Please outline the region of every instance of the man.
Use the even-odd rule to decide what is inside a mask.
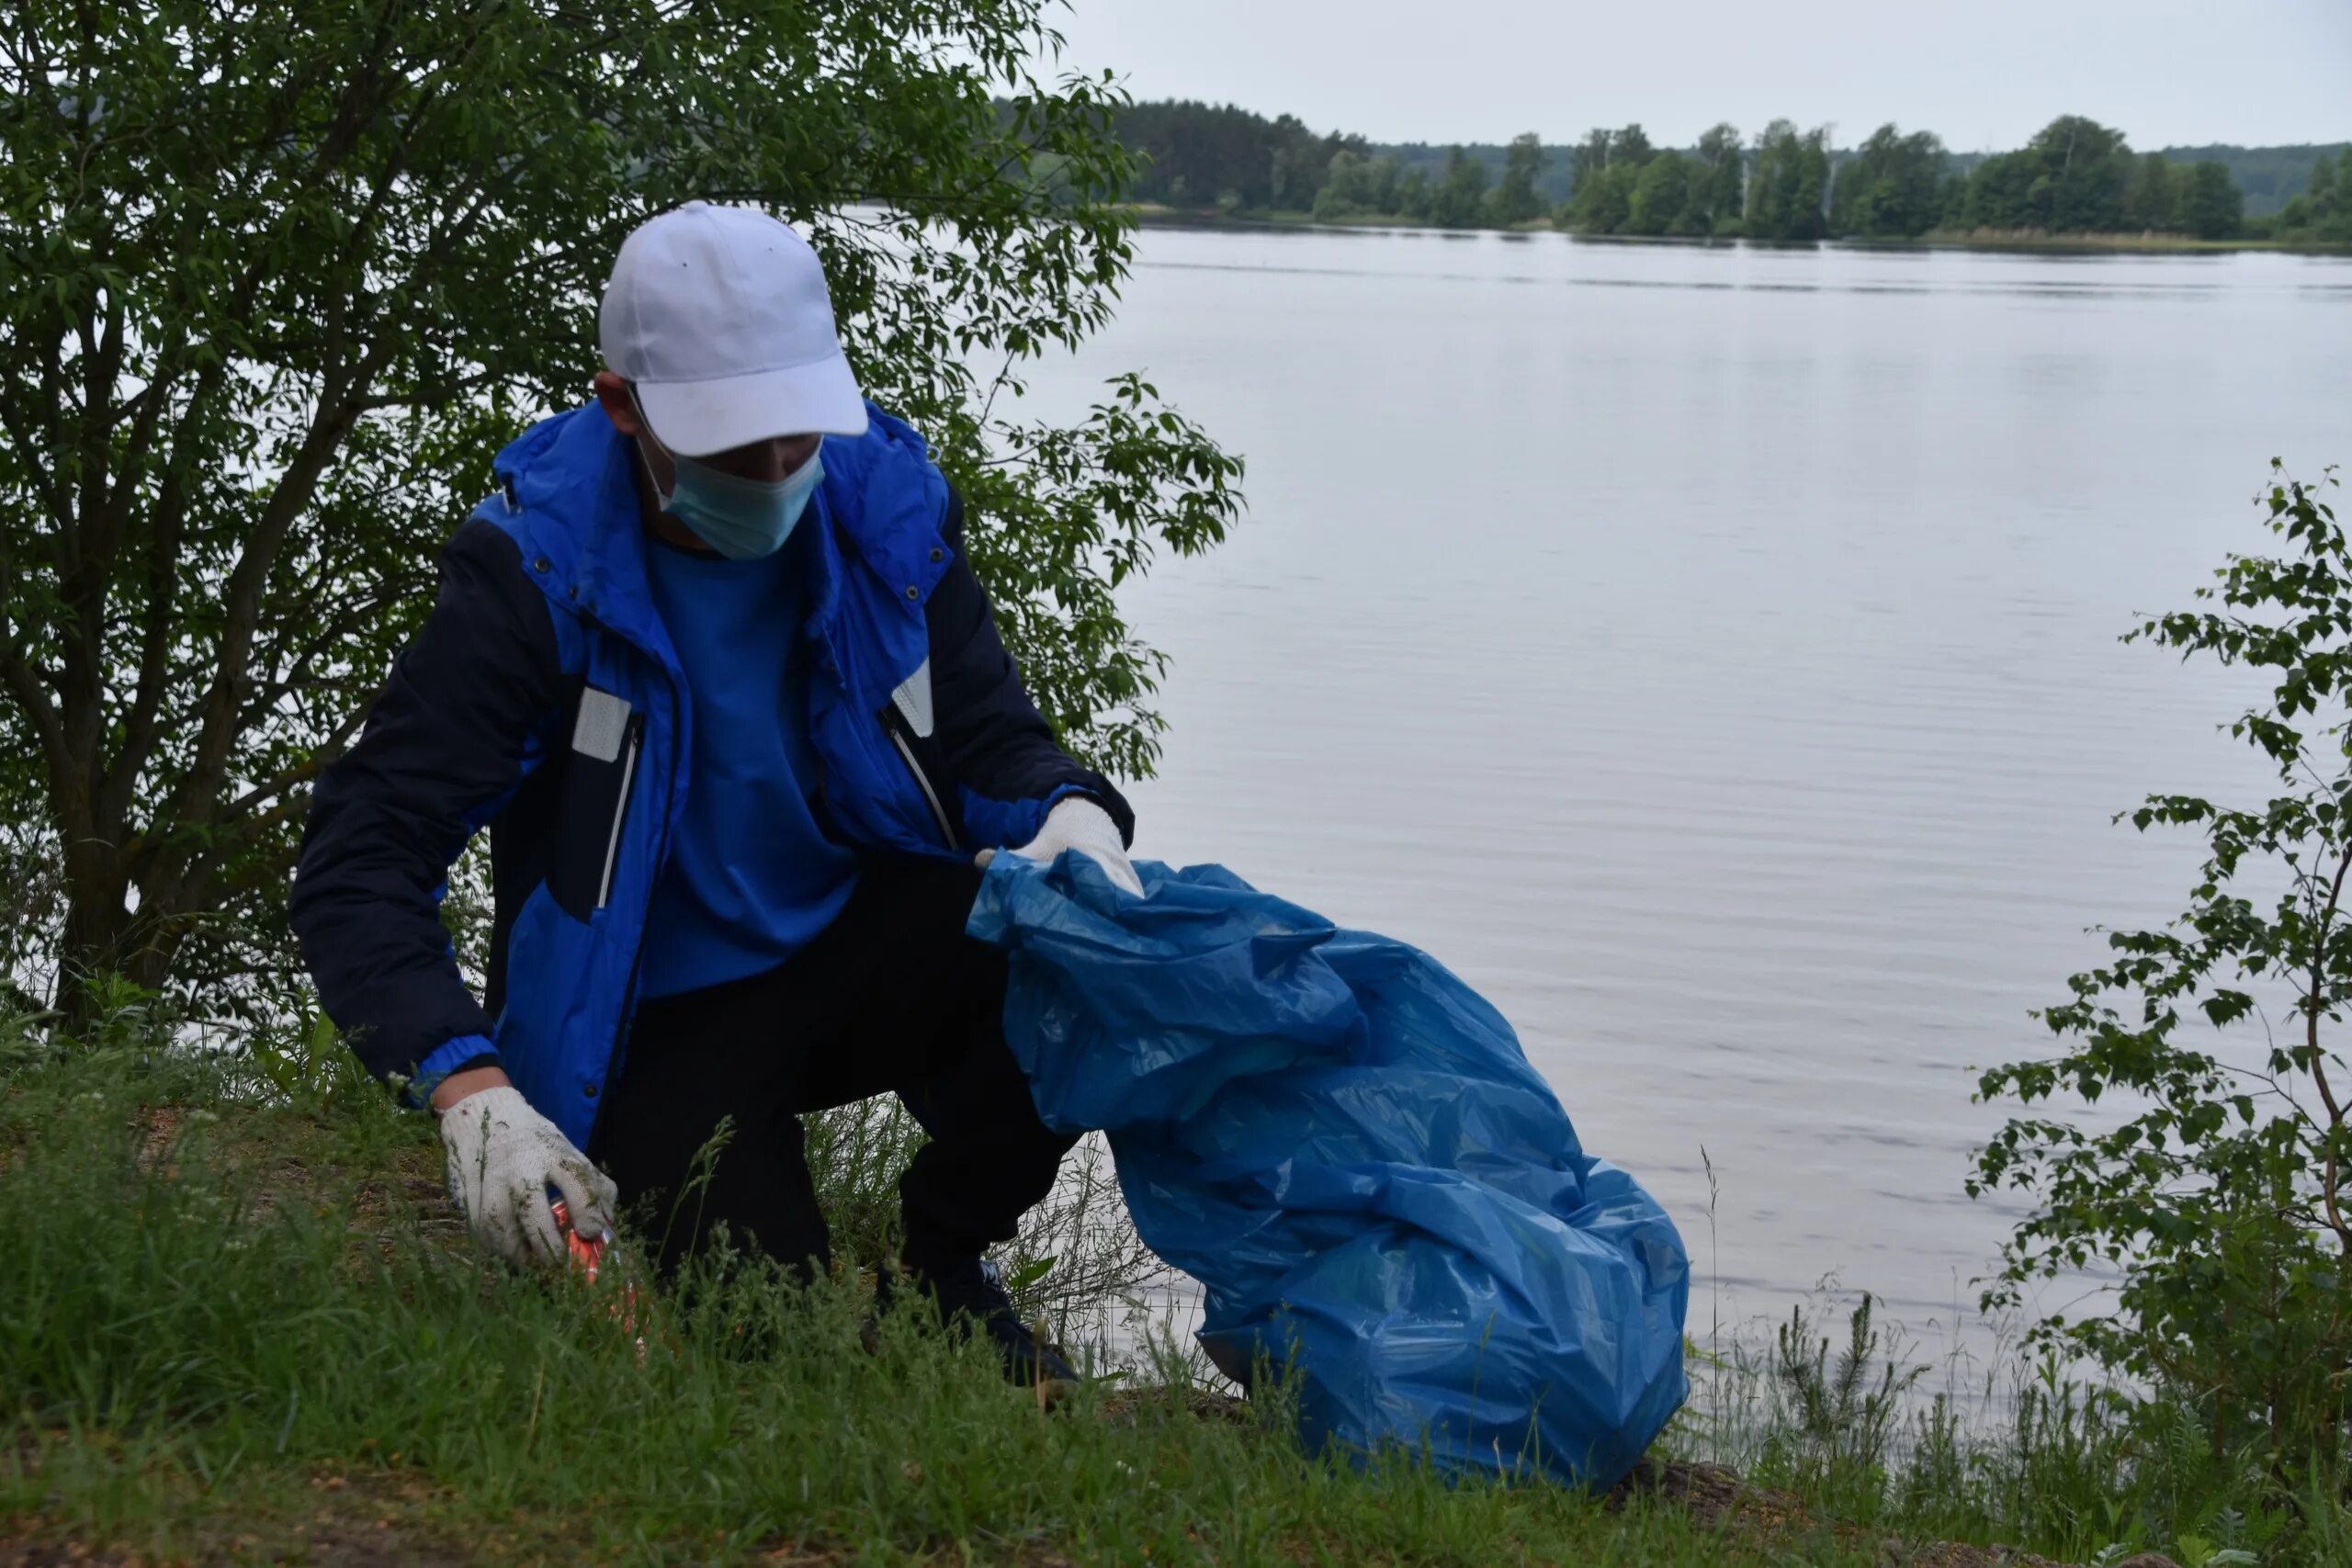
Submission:
[[[530,427],[496,459],[497,489],[448,543],[436,606],[391,673],[358,743],[320,781],[293,896],[293,921],[327,1009],[368,1066],[438,1113],[453,1190],[482,1244],[518,1263],[563,1256],[548,1191],[560,1190],[582,1234],[603,1233],[616,1205],[650,1198],[665,1269],[723,1223],[737,1241],[806,1270],[829,1265],[829,1242],[803,1156],[799,1113],[894,1089],[932,1135],[901,1180],[906,1270],[945,1310],[984,1328],[1019,1382],[1069,1371],[1020,1323],[982,1258],[1050,1188],[1069,1141],[1045,1129],[1001,1035],[1002,958],[963,935],[982,850],[1085,853],[1132,892],[1132,814],[1114,787],[1062,753],[1022,685],[963,550],[963,507],[910,428],[864,401],[839,344],[819,259],[789,227],[759,212],[694,202],[648,221],[623,243],[601,307],[594,402]],[[488,826],[497,901],[485,1005],[464,987],[437,912],[448,864]],[[733,1129],[699,1187],[695,1160],[726,1121]]]

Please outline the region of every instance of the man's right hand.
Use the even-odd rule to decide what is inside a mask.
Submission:
[[[500,1072],[496,1085],[461,1092],[444,1107],[435,1092],[450,1191],[466,1214],[473,1235],[484,1249],[519,1266],[548,1265],[562,1261],[569,1253],[546,1193],[551,1185],[562,1194],[574,1229],[584,1237],[610,1234],[617,1190],[551,1122],[538,1114]]]

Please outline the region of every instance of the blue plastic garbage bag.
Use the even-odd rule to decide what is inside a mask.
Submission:
[[[1399,942],[1346,930],[1250,886],[1222,868],[1137,864],[1148,896],[1133,899],[1075,852],[1049,867],[1000,856],[989,872],[967,929],[1010,953],[1006,1032],[1046,1122],[1063,1131],[1107,1130],[1125,1196],[1143,1241],[1204,1287],[1204,1347],[1222,1369],[1245,1375],[1260,1357],[1299,1376],[1305,1435],[1370,1450],[1392,1439],[1429,1450],[1450,1469],[1532,1472],[1601,1488],[1624,1475],[1683,1401],[1687,1254],[1666,1212],[1624,1172],[1584,1153],[1566,1113],[1498,1011],[1430,957]]]

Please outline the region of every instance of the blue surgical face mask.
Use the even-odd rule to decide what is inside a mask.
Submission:
[[[786,543],[822,478],[821,447],[780,481],[760,481],[729,475],[690,458],[672,456],[675,477],[671,493],[663,499],[663,509],[724,557],[741,561],[771,556]]]
[[[655,487],[664,510],[727,559],[748,560],[770,557],[786,542],[823,476],[820,443],[797,469],[777,481],[761,481],[726,474],[695,460],[669,453],[674,477],[670,493],[664,495]],[[658,448],[661,445],[647,423],[644,438]]]

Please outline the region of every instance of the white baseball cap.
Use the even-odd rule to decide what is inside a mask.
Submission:
[[[641,412],[662,446],[678,455],[698,457],[777,436],[820,434],[856,436],[867,430],[865,401],[838,340],[823,269],[812,247],[786,224],[761,211],[694,200],[644,222],[624,240],[601,302],[598,340],[605,366],[634,385]]]

